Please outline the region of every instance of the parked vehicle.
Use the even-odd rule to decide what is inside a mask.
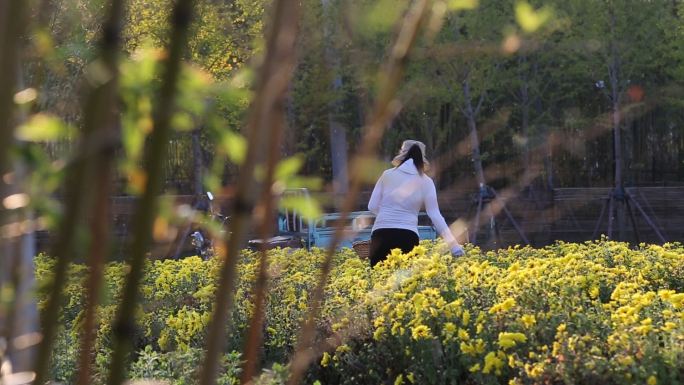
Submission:
[[[270,249],[278,247],[285,248],[283,247],[298,248],[307,247],[307,241],[303,234],[302,229],[306,228],[308,221],[303,218],[297,211],[287,209],[283,209],[278,214],[277,220],[278,222],[278,233],[273,237],[266,239],[253,239],[248,241],[248,247],[253,250],[260,250],[263,244],[266,243],[266,249]],[[306,199],[311,199],[308,189],[303,188],[298,189],[286,189],[280,197],[302,197]]]
[[[248,241],[248,247],[253,250],[260,250],[265,242],[266,250],[278,247],[301,248],[311,249],[312,247],[325,248],[329,247],[332,242],[338,224],[342,217],[341,213],[327,213],[316,219],[304,218],[297,210],[283,209],[278,213],[277,222],[277,233],[272,237],[265,240],[261,239],[252,239]],[[209,231],[210,227],[214,229],[214,233],[227,230],[228,217],[219,213],[212,205],[214,198],[211,192],[208,192],[193,205],[195,210],[203,214],[207,222],[194,222],[187,227],[180,236],[173,257],[178,258],[191,255],[197,255],[206,260],[215,254],[214,239]],[[375,217],[370,211],[355,211],[348,214],[343,227],[343,238],[336,248],[352,247],[353,242],[369,240]],[[420,212],[418,231],[421,239],[435,239],[437,235],[426,214]],[[289,189],[284,191],[282,197],[294,196],[299,198],[312,199],[307,189]]]
[[[274,237],[266,239],[266,249],[278,247],[304,247],[308,249],[313,247],[326,248],[332,243],[337,224],[343,216],[339,213],[327,213],[316,219],[305,219],[298,212],[290,210],[283,210],[278,217],[278,234]],[[346,220],[343,224],[344,234],[342,241],[338,244],[336,248],[351,247],[354,242],[370,239],[373,224],[376,216],[368,211],[355,211],[348,214]],[[418,230],[420,239],[435,239],[437,234],[426,213],[420,213]],[[295,190],[285,190],[284,195],[291,194],[305,197],[311,199],[306,189],[297,189]],[[249,247],[256,251],[264,241],[259,239],[249,241]]]
[[[206,219],[203,221],[190,223],[187,228],[183,231],[177,243],[174,255],[174,258],[180,258],[187,255],[196,255],[206,260],[214,255],[214,237],[211,236],[210,228],[213,228],[215,232],[222,232],[226,231],[226,227],[229,217],[221,214],[213,206],[214,196],[210,191],[198,198],[198,199],[193,205],[193,209]]]

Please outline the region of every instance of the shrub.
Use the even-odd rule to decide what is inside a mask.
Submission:
[[[308,382],[360,384],[399,383],[537,384],[548,383],[674,383],[684,381],[684,249],[680,244],[642,245],[632,250],[629,245],[604,240],[580,244],[560,243],[544,248],[516,247],[487,253],[472,247],[465,258],[451,258],[444,244],[425,242],[408,254],[393,252],[386,261],[372,269],[349,249],[338,252],[326,291],[325,304],[317,323],[319,359],[310,369]],[[140,330],[135,335],[137,354],[131,368],[131,376],[173,380],[174,384],[191,383],[203,349],[203,341],[214,295],[219,265],[217,260],[204,261],[194,257],[178,261],[171,260],[150,262],[146,266],[139,317]],[[323,250],[277,250],[269,252],[271,262],[268,300],[264,327],[263,366],[269,368],[261,377],[262,383],[282,383],[286,363],[292,352],[309,295],[315,285],[324,255]],[[234,325],[223,362],[222,383],[231,384],[238,376],[239,354],[252,310],[250,295],[257,267],[258,254],[245,251],[242,255],[232,320]],[[60,344],[65,350],[54,357],[54,379],[68,383],[73,375],[74,345],[82,310],[81,285],[87,269],[74,265],[66,291],[68,299],[61,318]],[[98,339],[98,380],[105,369],[111,319],[125,269],[122,264],[110,264],[106,271],[106,295],[99,310],[101,318]],[[36,261],[39,281],[49,280],[51,259],[41,255]]]

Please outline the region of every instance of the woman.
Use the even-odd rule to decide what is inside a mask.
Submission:
[[[424,206],[437,231],[448,244],[453,254],[459,256],[464,254],[462,246],[456,241],[439,210],[434,182],[424,172],[428,164],[425,154],[425,145],[421,142],[413,140],[407,140],[402,143],[400,153],[392,161],[394,168],[384,171],[375,186],[368,205],[368,209],[377,216],[372,229],[370,249],[370,261],[372,266],[386,259],[392,249],[399,248],[405,253],[410,251],[419,243],[419,239],[417,227],[419,210]]]

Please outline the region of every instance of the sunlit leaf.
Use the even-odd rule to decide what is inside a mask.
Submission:
[[[427,27],[427,35],[431,41],[442,27],[447,13],[448,9],[446,2],[442,1],[437,1],[433,4]]]
[[[212,79],[210,75],[201,69],[194,66],[188,65],[183,66],[183,80],[182,84],[187,87],[198,89],[206,87],[212,83]]]
[[[5,285],[0,286],[0,303],[6,303],[10,301],[15,295],[14,287],[8,284],[3,284]]]
[[[229,81],[230,86],[234,88],[243,89],[248,89],[254,81],[254,71],[249,68],[244,68],[237,72]]]
[[[168,385],[169,383],[165,381],[149,380],[133,380],[128,382],[126,382],[130,385]]]
[[[285,196],[280,201],[280,207],[283,209],[287,209],[297,211],[303,218],[310,219],[315,219],[320,217],[323,212],[318,202],[315,200],[305,196]]]
[[[12,210],[22,208],[28,205],[30,201],[30,197],[24,193],[16,193],[18,194],[13,194],[6,197],[1,201],[5,209]]]
[[[41,57],[45,57],[51,55],[55,50],[56,45],[51,35],[45,30],[38,30],[34,33],[32,41],[34,46],[38,53]]]
[[[88,81],[93,87],[98,87],[108,82],[112,79],[114,74],[110,71],[102,60],[96,59],[87,66],[84,72],[85,77]]]
[[[184,91],[178,94],[177,98],[178,108],[196,116],[202,115],[207,106],[207,102],[212,83],[212,79],[209,74],[199,69],[189,65],[185,65],[182,72],[182,76],[179,83],[179,88]]]
[[[3,385],[21,385],[28,384],[32,383],[36,376],[34,372],[18,372],[16,373],[8,374],[5,376],[3,376]]]
[[[362,15],[360,28],[363,32],[372,34],[388,32],[393,25],[398,21],[405,9],[407,4],[403,1],[393,0],[380,0],[373,3],[373,5],[368,9],[363,9],[361,15]]]
[[[42,339],[42,334],[38,332],[31,332],[29,333],[25,333],[15,338],[13,344],[17,350],[22,350],[36,345],[40,343]],[[40,225],[37,226],[40,227]]]
[[[155,219],[153,227],[153,238],[157,241],[162,241],[168,239],[171,231],[167,218],[160,216]]]
[[[265,180],[266,174],[266,170],[264,166],[264,164],[260,163],[255,165],[253,175],[255,180],[261,182]]]
[[[190,114],[184,112],[180,112],[173,115],[172,121],[172,126],[175,130],[180,131],[189,131],[195,129],[195,124]]]
[[[528,3],[524,1],[519,1],[515,7],[515,11],[516,19],[518,23],[524,31],[530,33],[535,31],[551,19],[553,13],[550,8],[546,7],[536,10]]]
[[[503,40],[501,46],[503,51],[508,54],[512,54],[518,51],[522,45],[522,41],[518,35],[514,34],[510,34]]]
[[[34,88],[27,88],[21,91],[20,91],[15,94],[13,99],[16,104],[24,104],[32,102],[37,98],[38,94],[37,90]]]
[[[246,88],[234,87],[223,83],[221,88],[217,95],[219,101],[222,105],[229,106],[247,106],[251,98],[252,94],[250,90]]]
[[[153,121],[150,112],[146,111],[139,114],[134,114],[138,116],[124,116],[122,132],[122,141],[123,147],[126,153],[131,160],[135,160],[139,158],[142,152],[146,135],[152,131],[153,127]],[[139,104],[149,104],[149,108],[151,109],[151,103],[149,98],[141,98]]]
[[[449,0],[447,5],[449,10],[453,11],[466,10],[471,10],[477,8],[479,5],[479,0]]]
[[[37,142],[43,142],[52,141],[69,136],[72,132],[72,128],[56,117],[45,113],[39,113],[30,118],[26,123],[18,127],[15,133],[15,137],[19,140]]]
[[[217,175],[213,173],[208,173],[208,175],[205,175],[203,179],[203,183],[207,190],[212,191],[216,191],[220,189],[221,185],[221,178]]]
[[[306,188],[313,191],[318,191],[322,189],[323,185],[323,179],[319,177],[301,176],[293,176],[287,180],[285,184],[287,188]]]
[[[352,172],[356,173],[359,177],[362,182],[372,184],[370,183],[375,183],[384,170],[388,168],[388,164],[375,158],[368,158],[360,159],[356,158],[352,163]]]
[[[121,66],[121,82],[122,86],[135,88],[148,85],[157,74],[157,65],[159,61],[163,56],[163,51],[157,48],[146,47],[135,51],[131,56],[131,60],[126,60]]]
[[[145,190],[147,183],[147,175],[142,169],[136,168],[129,172],[128,176],[131,188],[135,194],[141,194]]]
[[[301,168],[304,162],[304,161],[301,155],[297,155],[290,157],[283,160],[278,164],[275,173],[275,180],[282,180],[292,176],[296,174]]]
[[[226,152],[226,154],[231,161],[237,164],[241,164],[244,160],[246,155],[247,147],[247,142],[245,138],[239,134],[227,130],[222,133],[221,144]]]

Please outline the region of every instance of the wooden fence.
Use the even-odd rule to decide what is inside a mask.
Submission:
[[[607,233],[607,217],[597,224],[604,204],[612,188],[559,188],[552,191],[523,192],[507,200],[507,207],[532,245],[543,246],[558,240],[577,242],[591,239],[596,230],[599,235]],[[660,243],[659,238],[648,223],[646,216],[658,227],[667,241],[679,241],[684,239],[684,187],[641,187],[625,189],[640,207],[640,211],[633,205],[637,233],[627,213],[622,229],[615,223],[612,238],[635,243],[639,241],[643,242]],[[482,220],[476,241],[484,248],[495,248],[524,243],[510,220],[501,213],[493,221]],[[130,240],[132,228],[131,218],[135,208],[135,197],[112,197],[112,218],[113,240],[112,245],[114,254],[125,254],[125,246]],[[450,192],[438,193],[441,211],[448,222],[461,218],[472,219],[476,211],[476,195],[472,192]],[[229,216],[230,199],[218,196],[213,204],[214,208]],[[328,193],[314,197],[324,203],[327,211],[335,211],[333,198]],[[178,204],[191,204],[194,197],[187,195],[165,196]],[[46,231],[38,234],[38,250],[46,250],[50,237]],[[363,211],[370,195],[368,191],[360,196],[358,209]],[[256,231],[251,231],[251,236],[256,238]],[[494,236],[498,228],[499,237]],[[473,229],[469,229],[472,239]]]

